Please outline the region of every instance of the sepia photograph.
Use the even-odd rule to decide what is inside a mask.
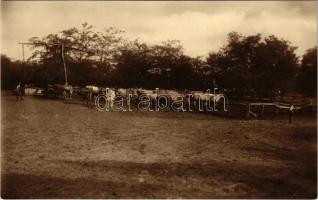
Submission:
[[[18,1],[0,1],[1,9],[1,113],[1,199],[317,199],[317,1],[102,1]]]

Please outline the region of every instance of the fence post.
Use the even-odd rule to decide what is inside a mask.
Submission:
[[[250,104],[248,102],[247,107],[247,111],[246,118],[249,119],[250,117]]]

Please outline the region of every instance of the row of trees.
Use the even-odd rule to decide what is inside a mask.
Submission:
[[[29,40],[33,53],[26,63],[19,61],[14,62],[5,56],[1,55],[2,67],[2,75],[1,80],[2,88],[11,88],[20,80],[40,86],[50,83],[64,83],[64,75],[59,47],[51,44],[62,44],[66,46],[64,53],[70,84],[81,86],[89,84],[128,87],[191,89],[203,89],[217,87],[232,93],[265,96],[271,95],[277,91],[297,91],[310,96],[316,96],[317,72],[317,47],[309,49],[301,59],[297,57],[295,53],[296,47],[291,46],[291,42],[272,36],[263,38],[260,34],[248,36],[244,36],[236,32],[232,32],[228,34],[227,44],[217,52],[211,52],[207,58],[197,57],[190,57],[183,52],[183,48],[179,41],[174,40],[165,42],[159,45],[151,45],[137,41],[127,41],[122,36],[123,31],[112,28],[105,29],[102,33],[95,31],[93,27],[85,23],[79,28],[73,28],[54,34],[50,34],[42,38],[34,37]]]

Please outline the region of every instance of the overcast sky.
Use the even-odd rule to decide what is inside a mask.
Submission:
[[[306,49],[316,46],[317,40],[316,1],[299,2],[293,1],[288,2],[258,1],[215,2],[211,1],[195,2],[162,2],[156,1],[152,2],[140,1],[128,2],[100,1],[74,2],[34,1],[30,2],[16,1],[12,2],[2,1],[1,9],[2,19],[2,29],[1,33],[2,45],[2,52],[12,58],[21,59],[22,55],[21,47],[17,43],[21,41],[27,41],[30,37],[37,36],[42,37],[50,33],[56,33],[64,29],[74,27],[79,27],[82,23],[87,22],[92,25],[98,30],[112,26],[126,31],[125,36],[129,39],[137,39],[152,44],[158,44],[169,39],[176,39],[181,41],[186,54],[193,56],[205,56],[211,51],[216,51],[226,43],[227,34],[232,31],[236,31],[246,35],[260,33],[264,36],[274,35],[291,41],[293,46],[298,46],[297,54],[301,56]],[[27,52],[28,57],[31,52]]]

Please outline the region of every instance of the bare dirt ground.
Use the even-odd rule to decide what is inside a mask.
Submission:
[[[273,120],[247,120],[229,119],[206,114],[167,112],[102,112],[77,104],[71,104],[60,101],[28,97],[23,101],[16,101],[14,96],[2,95],[1,129],[2,155],[1,163],[2,167],[1,194],[2,198],[315,198],[317,182],[316,162],[317,152],[316,117],[296,117],[291,125],[286,117]]]

